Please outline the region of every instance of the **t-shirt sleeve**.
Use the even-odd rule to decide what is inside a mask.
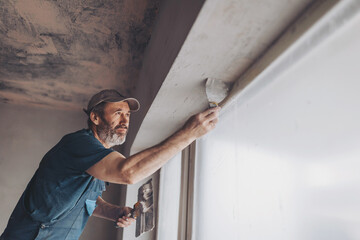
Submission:
[[[83,134],[72,139],[69,139],[66,144],[64,144],[60,152],[64,155],[61,159],[63,166],[69,170],[84,172],[92,166],[101,160],[110,153],[115,150],[105,148],[97,139],[90,135]]]

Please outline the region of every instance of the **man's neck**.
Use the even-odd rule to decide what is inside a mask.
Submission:
[[[91,131],[92,131],[94,136],[105,148],[109,149],[110,147],[110,146],[101,140],[97,133],[96,128],[95,126],[92,126]]]

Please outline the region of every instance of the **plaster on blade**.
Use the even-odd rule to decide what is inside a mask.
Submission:
[[[220,80],[212,78],[208,78],[207,77],[205,86],[206,90],[206,94],[209,102],[209,106],[211,107],[215,107],[218,106],[221,101],[225,99],[225,98],[228,94],[229,90],[229,88],[228,84]]]
[[[141,186],[138,190],[138,201],[134,206],[134,210],[132,214],[136,219],[136,231],[135,236],[138,237],[145,232],[153,230],[155,226],[155,219],[153,203],[153,192],[152,179],[150,179],[150,180]]]

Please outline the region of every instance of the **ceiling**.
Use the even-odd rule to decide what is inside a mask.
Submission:
[[[115,88],[129,96],[135,89],[145,49],[150,39],[153,25],[158,12],[159,0],[136,0],[132,1],[122,0],[115,1],[93,0],[86,1],[78,0],[59,0],[55,1],[33,0],[1,0],[0,5],[0,103],[30,105],[63,109],[80,109],[86,105],[89,97],[100,89],[107,88]]]

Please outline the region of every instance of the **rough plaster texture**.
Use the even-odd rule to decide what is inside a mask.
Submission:
[[[158,11],[159,0],[140,0],[102,1],[61,0],[55,1],[33,0],[5,0],[0,2],[0,102],[15,104],[55,107],[63,109],[73,109],[84,106],[91,95],[100,89],[107,88],[117,88],[124,94],[131,94],[135,88],[142,62],[144,52],[150,38],[152,26]]]
[[[30,108],[0,103],[0,110],[2,121],[0,128],[1,141],[0,142],[0,200],[2,204],[0,206],[0,232],[2,233],[7,223],[9,217],[18,200],[35,171],[44,154],[60,140],[63,135],[86,127],[86,115],[80,111],[44,110],[46,109]],[[118,231],[113,228],[113,223],[100,219],[93,219],[91,218],[83,234],[82,239],[90,240],[109,239],[114,239]],[[104,192],[104,198],[110,202],[117,203],[119,199],[119,186],[115,185],[110,185],[108,191]]]
[[[140,127],[132,148],[133,152],[141,151],[153,142],[158,143],[179,128],[189,116],[202,110],[207,107],[207,99],[204,86],[206,77],[211,77],[232,83],[240,77],[244,72],[278,37],[301,13],[311,1],[307,0],[278,1],[270,3],[264,0],[250,1],[226,1],[206,0],[183,45],[165,78],[160,89]],[[156,136],[152,133],[156,131]]]
[[[141,110],[132,116],[131,128],[126,142],[124,146],[124,153],[128,155],[133,142],[140,126],[159,90],[167,76],[187,36],[203,5],[204,0],[188,0],[184,1],[170,0],[162,2],[156,24],[148,47],[145,54],[143,63],[138,82],[138,87],[133,95],[141,102]]]

